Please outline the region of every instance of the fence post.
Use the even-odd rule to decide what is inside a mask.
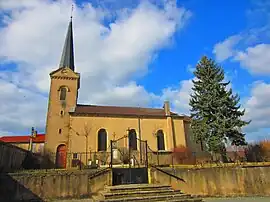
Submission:
[[[157,151],[157,161],[159,167],[159,151]]]
[[[146,152],[145,150],[146,154],[146,168],[148,168],[148,148],[147,139],[145,142],[146,146],[145,144]]]
[[[81,171],[82,168],[81,154],[82,155],[80,152],[80,166],[79,167]]]
[[[110,166],[112,169],[113,165],[113,140],[110,140],[111,154],[110,153],[111,157],[110,160],[111,158]]]
[[[174,166],[173,153],[171,153],[171,159],[172,167],[174,167]]]
[[[86,149],[86,158],[85,156],[86,163],[85,163],[87,167],[88,163],[88,151]]]

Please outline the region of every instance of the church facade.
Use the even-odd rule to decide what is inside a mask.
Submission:
[[[72,19],[70,20],[59,68],[50,73],[51,82],[50,87],[47,117],[45,143],[45,152],[57,153],[54,161],[61,167],[67,167],[71,166],[66,157],[67,153],[72,153],[74,158],[78,158],[76,154],[86,152],[95,152],[99,153],[110,152],[111,140],[116,140],[125,137],[121,142],[121,147],[127,148],[132,147],[133,151],[143,150],[138,140],[147,141],[148,147],[153,151],[159,151],[170,152],[175,148],[180,145],[191,148],[194,147],[188,130],[191,118],[171,112],[169,102],[165,100],[163,108],[149,108],[131,107],[109,106],[81,105],[77,102],[80,85],[80,74],[76,72],[74,61],[73,42]],[[87,164],[87,159],[85,159],[83,164]]]

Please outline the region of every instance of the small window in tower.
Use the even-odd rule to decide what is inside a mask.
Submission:
[[[63,116],[64,112],[65,111],[61,110],[60,115]]]
[[[63,87],[60,89],[60,99],[61,101],[66,100],[66,98],[67,88]]]
[[[62,129],[59,129],[59,134],[63,133],[62,132]]]

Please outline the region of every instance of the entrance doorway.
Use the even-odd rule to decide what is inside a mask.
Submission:
[[[144,168],[113,168],[112,171],[112,185],[131,184],[148,184],[148,170],[145,166]]]
[[[144,183],[148,184],[148,152],[147,154],[148,148],[147,141],[142,140],[136,137],[136,131],[133,129],[129,130],[127,135],[120,138],[116,140],[111,140],[111,157],[112,179],[112,185],[129,184],[144,184]]]
[[[57,147],[56,158],[56,167],[59,168],[66,168],[66,162],[67,154],[66,145],[62,144]]]

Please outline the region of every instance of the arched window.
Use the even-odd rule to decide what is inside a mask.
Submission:
[[[129,147],[134,150],[137,150],[137,137],[135,129],[131,129],[130,131],[129,129],[128,137],[129,143]]]
[[[107,133],[105,129],[100,129],[98,132],[98,151],[106,151],[107,149]]]
[[[66,100],[66,98],[67,88],[65,87],[61,87],[60,90],[60,99],[61,101]]]
[[[158,130],[156,136],[157,134],[157,146],[158,150],[165,150],[165,147],[164,134],[162,130]]]

